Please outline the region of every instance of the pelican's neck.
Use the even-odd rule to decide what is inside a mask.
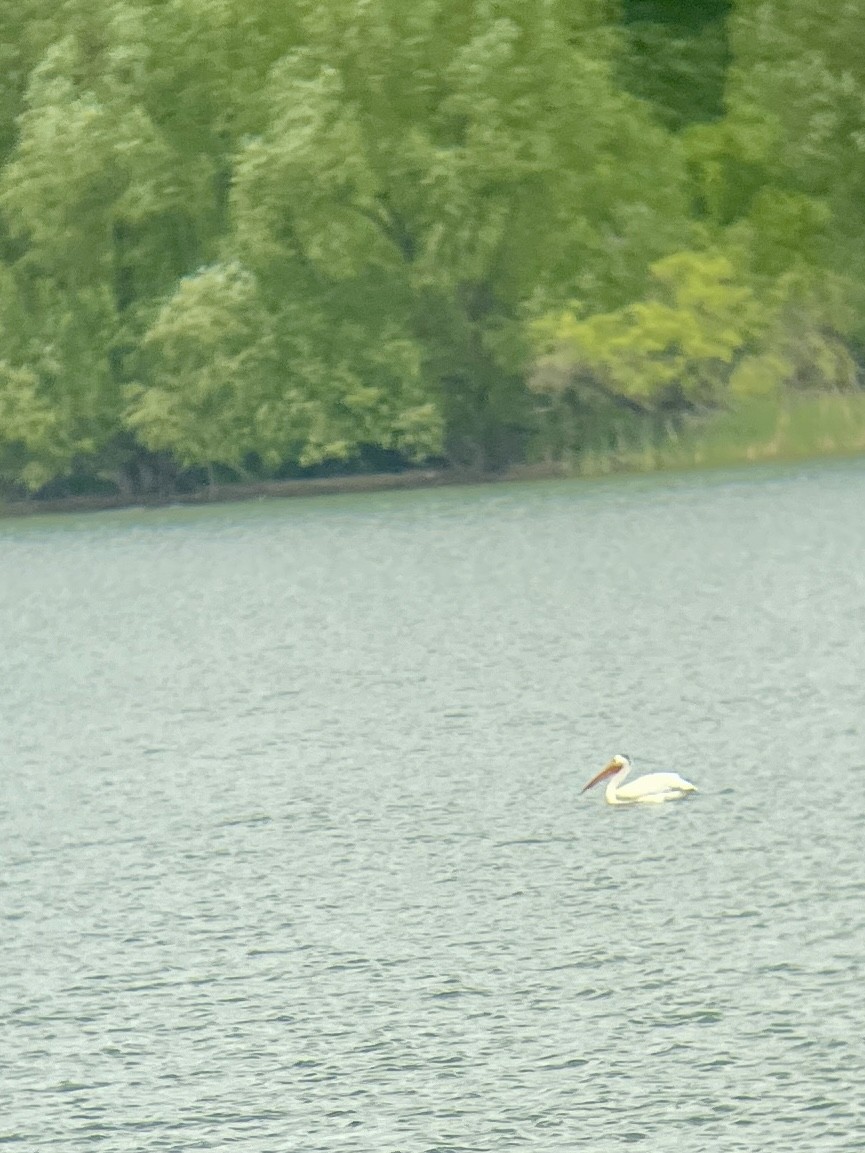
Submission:
[[[620,801],[617,794],[618,789],[628,775],[631,770],[631,763],[626,763],[613,775],[609,778],[605,791],[605,800],[607,804],[619,804],[624,802]]]

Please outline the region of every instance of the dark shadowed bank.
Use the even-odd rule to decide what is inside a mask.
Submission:
[[[398,490],[547,479],[570,475],[563,465],[517,466],[504,472],[478,474],[445,469],[421,469],[402,472],[324,477],[255,483],[203,486],[193,491],[166,495],[148,494],[132,497],[121,494],[68,496],[54,499],[29,499],[0,503],[0,516],[24,516],[141,507],[165,507],[179,505],[198,505]]]

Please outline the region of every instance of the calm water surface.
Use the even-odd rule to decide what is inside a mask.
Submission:
[[[432,1151],[611,1150],[683,1151],[855,1150],[865,1141],[865,465],[856,464],[721,475],[495,487],[0,522],[0,856],[0,1143],[24,1150]],[[611,809],[579,787],[616,750],[631,754],[639,770],[682,770],[702,791],[690,802],[657,808]]]

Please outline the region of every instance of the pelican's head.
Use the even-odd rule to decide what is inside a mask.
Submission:
[[[622,754],[617,754],[592,778],[588,782],[580,792],[584,792],[606,779],[614,775],[624,769],[630,768],[630,758]]]

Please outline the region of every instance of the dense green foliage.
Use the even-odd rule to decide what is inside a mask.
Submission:
[[[203,478],[289,475],[316,468],[360,468],[434,460],[481,471],[529,458],[565,456],[604,439],[616,413],[640,424],[729,406],[738,398],[812,387],[856,388],[865,334],[865,43],[858,5],[840,0],[716,0],[706,4],[577,0],[267,0],[252,5],[232,0],[0,0],[0,485],[6,492],[165,488]]]

